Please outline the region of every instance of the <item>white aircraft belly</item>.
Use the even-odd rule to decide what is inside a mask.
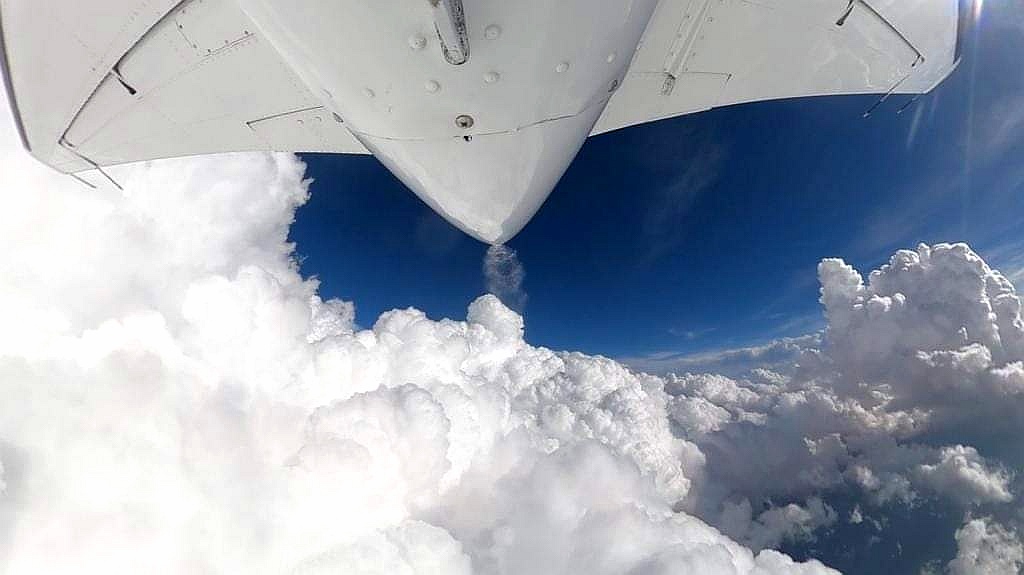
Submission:
[[[611,95],[621,83],[658,0],[519,0],[466,0],[464,6],[469,56],[462,65],[452,65],[443,52],[440,37],[452,36],[443,11],[426,1],[382,2],[378,0],[241,0],[242,8],[324,105],[339,115],[354,135],[427,203],[466,232],[486,242],[501,242],[516,234],[543,203],[588,136]]]

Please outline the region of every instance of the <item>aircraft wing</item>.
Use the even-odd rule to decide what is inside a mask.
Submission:
[[[183,3],[173,0],[0,0],[0,65],[25,146],[41,161],[67,173],[132,161],[229,151],[268,150],[365,154],[369,153],[291,70],[232,0],[205,0]]]
[[[662,0],[651,19],[626,78],[592,131],[596,134],[642,123],[738,103],[805,96],[859,94],[927,93],[953,71],[959,58],[959,41],[973,2],[952,0]]]
[[[0,64],[26,147],[41,161],[65,172],[148,159],[230,151],[263,150],[368,154],[339,117],[322,106],[323,99],[310,91],[233,0],[0,0]],[[735,103],[811,95],[927,92],[956,68],[962,9],[956,0],[661,0],[636,52],[629,71],[595,127],[593,134]]]

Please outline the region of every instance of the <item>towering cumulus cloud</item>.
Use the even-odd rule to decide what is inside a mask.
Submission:
[[[939,245],[895,253],[889,263],[865,278],[839,259],[820,263],[821,299],[828,323],[823,343],[803,348],[782,372],[759,368],[740,378],[701,374],[668,375],[669,411],[682,436],[697,445],[706,458],[702,479],[688,495],[689,509],[752,548],[814,541],[839,550],[835,561],[869,571],[911,572],[947,560],[960,551],[948,568],[957,573],[1015,573],[1023,565],[1016,525],[1021,519],[1018,475],[1024,463],[1018,442],[1024,413],[1024,323],[1021,319],[1021,303],[1011,283],[964,245]],[[992,515],[984,521],[970,518],[979,511]]]
[[[753,552],[675,505],[689,495],[706,461],[695,444],[673,434],[662,379],[633,373],[614,361],[532,347],[523,341],[523,319],[491,295],[471,303],[465,321],[433,321],[413,309],[386,312],[370,330],[355,330],[352,305],[318,298],[316,282],[300,278],[286,236],[295,209],[308,198],[303,165],[290,155],[240,155],[155,163],[120,172],[126,190],[89,190],[37,168],[10,149],[0,179],[7,208],[0,213],[7,247],[0,255],[0,382],[0,459],[3,469],[0,503],[0,561],[9,573],[648,573],[827,573],[818,562],[797,564],[775,551]]]
[[[799,562],[782,553],[901,565],[924,543],[905,536],[911,530],[945,543],[913,559],[920,566],[958,573],[1011,573],[1024,562],[1017,521],[1019,450],[1014,442],[1024,413],[1024,329],[1014,288],[965,246],[941,245],[900,253],[867,280],[839,260],[826,260],[819,268],[828,331],[793,343],[795,364],[733,378],[712,374],[644,375],[609,359],[534,347],[524,341],[523,318],[490,294],[470,303],[465,320],[432,320],[413,308],[384,313],[369,330],[356,329],[352,303],[320,300],[316,281],[301,278],[286,237],[296,208],[308,198],[303,165],[291,155],[237,155],[154,163],[120,171],[126,190],[88,190],[37,167],[10,144],[0,150],[5,247],[0,256],[0,563],[8,573],[482,573],[734,574],[835,573],[815,560]],[[864,547],[827,555],[851,541],[864,541]]]

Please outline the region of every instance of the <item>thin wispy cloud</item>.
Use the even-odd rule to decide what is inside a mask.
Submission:
[[[1004,273],[1008,279],[1016,284],[1020,282],[1024,281],[1024,240],[1010,240],[988,246],[983,251],[989,261],[990,261]]]
[[[488,292],[496,296],[509,307],[521,313],[524,309],[528,298],[524,289],[525,271],[515,251],[504,245],[492,245],[487,248],[483,264],[483,270],[486,282],[486,288]]]
[[[724,147],[705,136],[703,144],[686,157],[685,163],[679,165],[675,162],[667,163],[677,170],[677,175],[666,184],[651,190],[646,205],[646,210],[639,230],[647,239],[648,251],[643,255],[646,261],[651,262],[671,252],[681,244],[687,230],[684,225],[684,219],[694,205],[715,183],[727,157]]]
[[[664,375],[674,373],[707,372],[741,376],[756,368],[774,368],[782,370],[792,365],[804,350],[819,345],[821,341],[821,334],[814,333],[804,336],[778,339],[763,344],[731,348],[682,353],[674,352],[659,352],[637,357],[623,357],[618,360],[635,369],[654,374]]]

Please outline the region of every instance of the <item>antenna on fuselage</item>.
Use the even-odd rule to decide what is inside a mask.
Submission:
[[[462,0],[428,0],[433,8],[435,28],[439,38],[444,58],[452,65],[462,65],[469,59],[469,43],[466,23]]]

